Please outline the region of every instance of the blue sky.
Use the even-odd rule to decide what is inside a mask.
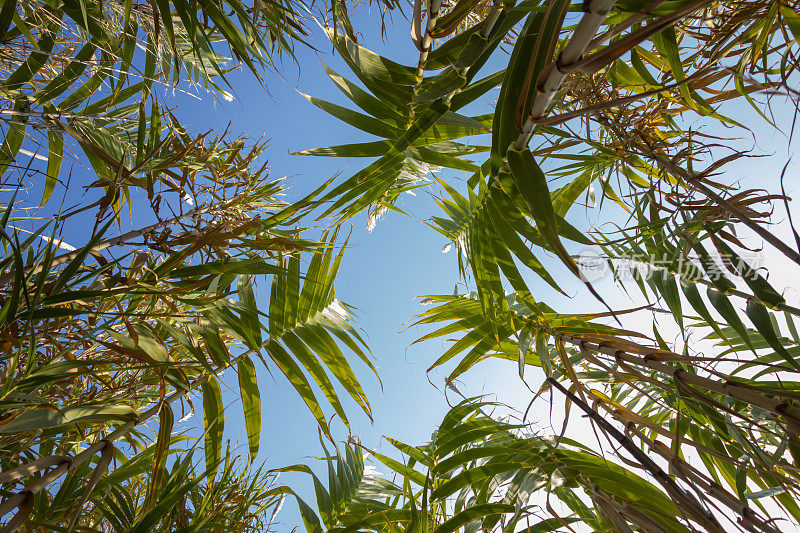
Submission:
[[[443,394],[443,373],[426,374],[426,367],[441,354],[443,343],[436,341],[410,346],[421,332],[406,325],[422,308],[417,295],[451,293],[458,277],[455,253],[443,254],[444,239],[419,221],[439,211],[430,195],[420,189],[415,196],[404,195],[403,202],[415,219],[391,213],[368,234],[365,215],[352,220],[352,235],[337,282],[337,297],[359,309],[358,321],[373,352],[384,388],[363,364],[355,367],[373,407],[375,423],[371,424],[354,403],[345,400],[354,433],[365,445],[387,451],[380,438],[383,434],[413,444],[425,442],[448,407]],[[346,178],[362,167],[367,161],[290,156],[291,151],[371,139],[311,105],[298,91],[344,105],[348,103],[326,76],[320,60],[347,77],[350,73],[318,28],[312,28],[311,42],[320,49],[320,54],[301,46],[296,49],[299,68],[286,58],[279,73],[267,73],[268,94],[245,72],[229,76],[236,93],[234,101],[212,103],[177,95],[166,100],[179,105],[176,115],[190,131],[225,130],[229,122],[231,134],[271,139],[267,153],[272,177],[286,176],[291,195],[298,197],[339,172]],[[269,373],[257,364],[263,408],[262,439],[259,457],[270,468],[311,461],[321,453],[315,421],[295,392],[279,372]],[[409,23],[396,12],[384,42],[377,12],[368,13],[365,7],[358,9],[353,21],[364,45],[399,62],[414,65],[417,55],[408,35]],[[530,394],[518,378],[516,365],[487,362],[471,372],[459,385],[466,395],[490,393],[511,404],[523,409]],[[780,134],[759,127],[757,139],[761,149],[778,154],[768,161],[742,161],[737,167],[747,185],[761,184],[764,175],[770,176],[769,189],[776,191],[779,168],[786,159],[785,143]],[[543,258],[574,299],[558,298],[553,290],[536,280],[531,280],[536,298],[562,304],[561,312],[574,312],[601,309],[555,259]],[[246,444],[235,374],[227,372],[225,382],[233,388],[226,395],[226,435],[245,455]],[[295,503],[288,501],[278,518],[278,531],[288,531],[301,524]],[[280,480],[293,486],[313,504],[313,493],[307,477],[289,474]],[[571,214],[580,228],[597,217],[577,208]],[[334,424],[334,434],[340,442],[348,437],[343,424]],[[621,307],[634,306],[629,299],[615,295],[610,302]],[[635,320],[648,329],[654,317],[646,313]],[[261,281],[259,294],[265,304],[269,286]],[[614,294],[608,281],[598,284],[604,294]],[[449,179],[462,177],[452,170],[439,175]],[[533,417],[547,426],[547,413]],[[736,109],[736,114],[753,115],[746,108]],[[530,383],[538,384],[538,374],[531,372]],[[493,98],[487,95],[481,105],[490,106]],[[203,425],[199,414],[189,424]],[[786,295],[796,301],[797,293]],[[457,400],[451,391],[448,398]]]
[[[391,212],[368,234],[365,215],[352,220],[353,233],[336,283],[337,297],[358,309],[357,325],[364,329],[384,387],[364,365],[353,365],[372,404],[375,422],[374,426],[352,401],[346,401],[353,432],[367,447],[390,448],[380,443],[382,434],[410,443],[425,443],[448,408],[443,394],[444,374],[426,375],[426,368],[443,352],[440,341],[408,347],[421,333],[406,325],[422,308],[416,295],[451,293],[458,278],[455,252],[443,254],[444,238],[418,220]],[[308,148],[373,139],[315,108],[298,91],[344,105],[349,104],[323,71],[321,60],[341,74],[350,77],[350,71],[338,57],[331,54],[331,46],[320,29],[314,27],[311,42],[320,49],[320,54],[303,47],[297,47],[298,68],[286,59],[281,75],[267,73],[268,94],[247,74],[229,76],[236,93],[234,102],[216,102],[212,112],[208,97],[203,101],[178,96],[174,98],[180,105],[176,114],[189,131],[222,130],[230,123],[231,134],[270,139],[267,155],[272,178],[286,176],[293,197],[311,190],[340,171],[344,179],[362,167],[367,161],[294,156],[289,153]],[[321,453],[315,421],[294,390],[279,372],[269,373],[257,363],[262,404],[262,439],[259,456],[270,468],[308,461]],[[418,55],[408,37],[409,22],[396,13],[385,43],[380,35],[380,17],[361,8],[353,22],[364,45],[399,62],[414,64]],[[473,373],[461,389],[476,394],[504,389],[522,398],[524,385],[520,383],[514,365],[487,365],[487,371]],[[226,396],[226,437],[238,442],[241,453],[247,452],[235,374],[230,370],[225,380],[233,389]],[[416,196],[404,195],[403,204],[420,221],[439,211],[429,194],[418,190]],[[278,518],[278,531],[289,530],[300,523],[295,503],[288,500]],[[286,475],[280,479],[302,493],[313,506],[313,493],[309,481],[301,475]],[[339,442],[347,439],[347,429],[338,422],[333,431]],[[262,281],[260,294],[265,303],[269,286]],[[203,424],[200,415],[187,424]],[[458,173],[443,173],[448,179]],[[449,399],[458,401],[451,390]]]

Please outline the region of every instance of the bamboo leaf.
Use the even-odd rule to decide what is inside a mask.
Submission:
[[[519,150],[510,148],[507,153],[508,161],[516,187],[520,192],[536,222],[538,228],[549,247],[574,274],[579,275],[579,270],[563,246],[558,235],[555,213],[546,179],[544,174],[536,163],[529,149]]]
[[[43,192],[43,196],[40,203],[40,207],[46,204],[54,189],[58,179],[63,158],[64,142],[62,137],[56,132],[48,132],[49,148],[47,170],[47,174]]]
[[[434,531],[437,533],[450,533],[475,520],[493,515],[500,515],[514,512],[516,508],[512,505],[500,503],[490,503],[477,505],[469,508],[456,514],[451,518],[445,522]]]
[[[16,12],[16,0],[9,0],[4,2],[2,8],[0,8],[0,42],[4,39],[7,32],[10,26],[13,16]]]
[[[773,349],[795,369],[800,371],[800,364],[788,352],[781,342],[770,318],[770,314],[761,302],[754,299],[750,299],[747,304],[746,313],[757,330]]]
[[[168,403],[162,403],[159,412],[159,420],[158,433],[155,446],[155,453],[153,461],[153,473],[150,485],[148,489],[148,500],[147,507],[151,506],[160,493],[163,481],[166,474],[166,464],[173,426],[174,420],[174,414]]]
[[[727,297],[721,293],[711,288],[708,288],[707,295],[712,305],[726,321],[737,333],[747,345],[750,349],[754,351],[750,338],[744,325]]]
[[[108,422],[122,423],[136,420],[136,412],[128,406],[70,406],[59,409],[52,405],[48,405],[10,417],[0,421],[0,433],[14,433],[24,431],[32,431],[58,428],[75,424],[92,424]]]
[[[254,365],[249,357],[243,357],[238,364],[238,375],[240,391],[243,405],[245,425],[247,433],[251,461],[254,461],[258,452],[261,434],[261,400]]]
[[[207,477],[209,485],[213,484],[215,479],[217,470],[221,462],[224,425],[224,409],[220,387],[216,377],[212,376],[202,384],[203,415],[205,431],[204,437],[205,449],[205,457],[207,472]]]

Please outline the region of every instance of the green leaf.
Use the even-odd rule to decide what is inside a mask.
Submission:
[[[689,240],[689,243],[698,254],[698,258],[708,278],[717,290],[723,294],[728,294],[737,287],[732,281],[725,276],[717,264],[713,260],[702,245],[698,241]]]
[[[207,477],[209,485],[213,484],[217,469],[221,461],[224,425],[224,409],[220,387],[216,377],[210,376],[202,385],[203,405],[205,456],[207,471]]]
[[[10,26],[13,17],[16,11],[16,6],[17,0],[8,0],[3,3],[3,5],[0,9],[0,40],[2,42]]]
[[[682,279],[680,282],[683,293],[690,304],[698,314],[717,334],[722,340],[726,340],[726,337],[715,320],[711,315],[704,303],[695,284],[691,282]]]
[[[36,49],[28,57],[16,70],[3,81],[1,87],[5,90],[21,90],[23,85],[30,81],[34,76],[44,65],[48,59],[55,43],[54,36],[48,29],[40,28],[43,33],[36,45]]]
[[[727,255],[730,262],[748,286],[759,299],[766,305],[773,309],[777,309],[785,303],[785,299],[775,290],[769,282],[754,269],[742,258],[733,252],[731,248],[718,238],[715,243],[717,247]]]
[[[657,290],[660,295],[673,315],[680,328],[683,329],[683,315],[679,291],[675,275],[665,270],[652,273],[654,274],[648,280]]]
[[[726,321],[738,334],[753,352],[754,349],[746,329],[733,306],[725,295],[709,287],[707,291],[707,295],[712,305]]]
[[[536,334],[536,352],[539,358],[541,365],[546,377],[550,378],[553,373],[550,354],[547,343],[547,333],[541,331]]]
[[[96,45],[90,42],[84,45],[65,69],[61,72],[34,96],[37,103],[44,104],[50,102],[69,88],[78,79],[88,66],[97,49]]]
[[[0,422],[0,433],[4,434],[25,431],[43,430],[62,427],[77,424],[117,423],[135,421],[137,417],[136,413],[130,406],[90,406],[86,405],[57,408],[51,405],[47,405],[30,411],[23,412],[17,416],[13,415]]]
[[[238,364],[238,375],[240,391],[243,405],[245,425],[248,439],[251,460],[255,460],[259,448],[261,433],[261,403],[259,390],[254,365],[249,357],[243,357]]]
[[[579,270],[563,246],[559,237],[556,222],[556,217],[545,175],[535,161],[531,153],[527,148],[520,150],[514,148],[508,150],[507,155],[515,185],[526,202],[539,230],[550,248],[574,274],[579,275]]]
[[[0,177],[2,177],[15,160],[24,141],[27,117],[23,116],[16,116],[7,128],[6,135],[0,148]],[[28,103],[20,99],[14,107],[15,110],[24,112],[29,109]]]
[[[450,533],[475,520],[488,516],[514,513],[516,510],[515,506],[502,503],[489,503],[485,504],[479,504],[468,508],[456,514],[451,518],[435,529],[435,533]]]
[[[83,0],[63,0],[63,10],[76,24],[85,30],[106,50],[113,51],[118,48],[115,44],[116,40],[111,38],[105,30],[102,23],[104,19],[102,11],[101,5],[93,2],[88,3]]]
[[[197,276],[205,276],[215,274],[236,274],[243,275],[276,274],[284,272],[284,269],[278,266],[264,262],[262,258],[254,258],[252,259],[234,259],[223,261],[210,261],[202,264],[182,267],[175,269],[163,274],[171,278],[191,278]]]
[[[773,349],[791,365],[791,366],[800,372],[800,364],[788,352],[781,342],[775,329],[769,313],[763,304],[755,299],[750,299],[747,304],[746,313],[757,330]]]
[[[334,43],[337,50],[351,69],[367,88],[383,102],[403,109],[411,99],[413,86],[417,83],[415,69],[395,62],[378,55],[358,45],[346,36],[338,34]],[[333,40],[333,34],[332,30],[327,30],[328,36]]]
[[[326,418],[323,412],[307,378],[299,367],[286,350],[277,342],[273,340],[268,340],[265,348],[272,360],[289,381],[298,393],[314,416],[317,422],[325,435],[329,436],[330,432]]]
[[[800,44],[800,16],[791,8],[787,5],[780,5],[780,11],[785,24],[789,27],[797,43]]]
[[[400,130],[378,119],[362,114],[339,105],[328,102],[324,100],[300,93],[305,98],[312,104],[342,121],[362,131],[381,137],[389,139],[393,139],[400,135]]]
[[[386,153],[392,146],[390,141],[385,140],[381,141],[376,141],[360,143],[355,143],[318,148],[309,149],[294,153],[293,155],[315,156],[338,157],[379,157]]]
[[[159,410],[159,423],[152,469],[152,476],[150,484],[148,488],[148,507],[152,504],[161,492],[163,480],[166,475],[166,465],[174,420],[174,414],[170,405],[166,403],[162,403]]]
[[[64,142],[62,137],[58,132],[50,131],[48,133],[49,147],[47,172],[42,199],[40,203],[40,207],[46,204],[54,189],[58,179],[63,158]]]
[[[64,269],[59,274],[50,291],[51,295],[57,293],[70,282],[78,271],[86,257],[92,252],[97,244],[102,238],[108,228],[115,220],[112,219],[96,232],[84,247],[80,248],[76,253],[74,257]]]
[[[247,332],[248,347],[253,350],[259,350],[262,343],[261,326],[260,318],[253,287],[254,282],[250,275],[241,275],[239,279],[238,288],[239,305],[240,309],[239,315],[242,323],[242,329]]]
[[[666,59],[676,82],[681,82],[685,80],[685,76],[679,50],[675,28],[670,25],[652,38],[655,46],[662,58]],[[688,86],[682,83],[679,88],[685,104],[690,107],[694,108],[696,107]]]
[[[359,107],[366,112],[376,118],[393,121],[400,121],[406,118],[390,106],[384,103],[334,71],[327,66],[323,64],[326,72],[337,87],[351,100]]]

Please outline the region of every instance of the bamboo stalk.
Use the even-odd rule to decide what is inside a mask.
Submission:
[[[600,51],[583,58],[565,68],[573,70],[579,70],[587,74],[593,73],[602,68],[640,43],[656,34],[673,25],[680,19],[712,2],[712,0],[698,0],[668,15],[660,17],[653,22],[627,35],[606,48]]]
[[[3,527],[0,531],[0,533],[12,533],[25,523],[32,510],[34,501],[33,494],[29,492],[24,492],[19,495],[22,497],[22,501],[17,505],[18,511]]]
[[[703,389],[739,400],[772,412],[784,418],[796,432],[800,428],[800,409],[785,402],[770,399],[757,392],[730,379],[715,380],[687,372],[657,360],[653,356],[645,355],[634,355],[624,350],[608,347],[565,334],[560,334],[563,340],[579,347],[608,355],[630,364],[647,367],[663,375],[671,377],[682,383],[699,387]]]
[[[549,73],[546,68],[542,75],[547,75],[542,82],[541,75],[538,81],[539,92],[535,100],[530,113],[532,117],[538,117],[543,115],[566,76],[570,71],[570,66],[580,60],[588,47],[591,39],[596,33],[602,23],[614,5],[615,0],[595,0],[590,2],[584,15],[579,23],[566,47],[562,51],[556,61],[550,63]]]
[[[440,15],[441,0],[432,0],[429,9],[429,18],[427,22],[425,35],[420,39],[415,38],[415,33],[419,32],[417,25],[421,23],[421,11],[417,16],[417,3],[423,0],[415,0],[414,11],[414,19],[412,23],[412,39],[420,52],[417,69],[415,75],[417,82],[414,89],[411,105],[411,111],[408,121],[408,128],[413,122],[415,115],[417,92],[424,77],[424,67],[432,46],[431,34]],[[497,21],[503,9],[502,0],[494,0],[492,8],[482,23],[481,32],[482,37],[488,37]],[[444,96],[444,101],[448,103],[462,89],[457,89]],[[460,75],[464,75],[471,68],[467,66],[457,70]]]
[[[547,381],[556,388],[582,410],[605,432],[613,438],[629,453],[664,487],[668,494],[676,500],[687,505],[691,518],[702,525],[710,531],[720,533],[725,533],[718,521],[701,504],[698,500],[679,485],[656,463],[627,437],[589,406],[552,377],[548,377]]]
[[[486,18],[481,29],[481,37],[487,38],[491,32],[494,27],[494,25],[502,12],[503,4],[502,0],[493,0],[493,6]]]
[[[414,0],[413,9],[411,31],[411,37],[413,42],[419,51],[419,52],[423,52],[421,27],[422,14],[421,5],[423,0]]]
[[[428,7],[428,18],[426,26],[426,30],[419,45],[420,52],[416,74],[417,83],[420,84],[424,76],[424,66],[431,49],[432,43],[432,39],[431,34],[438,19],[441,7],[441,0],[429,0]]]
[[[50,467],[62,464],[71,460],[68,456],[58,455],[41,457],[31,462],[0,473],[0,484],[4,484],[12,482],[23,477],[28,476]]]
[[[780,531],[760,517],[753,509],[742,504],[740,500],[714,481],[708,478],[691,465],[665,447],[651,440],[638,429],[628,427],[630,431],[656,453],[669,462],[674,473],[682,477],[716,499],[741,517],[740,522],[747,530],[753,533],[761,532],[774,533],[780,533]]]
[[[4,516],[9,513],[14,509],[20,506],[25,500],[26,495],[26,491],[22,491],[0,502],[0,516]]]
[[[585,13],[568,44],[556,60],[547,65],[543,70],[538,81],[539,92],[535,99],[528,117],[512,147],[520,149],[528,145],[537,121],[544,116],[557,91],[568,74],[579,69],[585,72],[594,72],[635,45],[668,27],[681,18],[711,2],[711,0],[699,0],[669,15],[662,17],[652,24],[634,32],[617,42],[612,46],[587,57],[583,57],[584,52],[591,47],[591,40],[614,4],[614,0],[594,0],[589,2]]]
[[[537,82],[538,93],[534,98],[531,111],[526,119],[516,140],[512,142],[510,148],[522,149],[527,146],[533,133],[537,120],[544,116],[548,106],[567,74],[572,71],[571,65],[579,61],[588,46],[590,41],[615,3],[615,0],[590,0],[585,7],[585,11],[571,39],[556,60],[546,65],[542,71]],[[504,162],[503,169],[508,171],[508,163]],[[568,63],[567,59],[573,60]]]
[[[101,475],[106,471],[109,466],[114,454],[114,446],[106,440],[106,444],[103,449],[100,457],[89,481],[86,485],[83,493],[76,509],[66,533],[72,533],[80,517],[82,509],[99,480]]]
[[[625,30],[643,20],[648,16],[658,7],[667,0],[656,0],[644,10],[640,12],[632,14],[629,18],[598,36],[590,42],[588,49],[591,50],[605,43],[622,34]]]
[[[600,515],[613,525],[616,529],[618,533],[633,533],[633,531],[621,515],[613,498],[608,495],[597,485],[592,485],[590,492],[590,498],[597,506],[601,511]],[[656,529],[656,533],[662,533],[661,529]]]
[[[578,25],[571,39],[555,61],[550,63],[544,68],[537,81],[538,92],[533,102],[531,111],[523,126],[520,134],[511,147],[519,149],[527,146],[535,126],[535,120],[544,115],[549,105],[566,76],[573,70],[570,66],[579,61],[588,46],[590,41],[614,5],[615,0],[591,0],[586,7],[585,12]]]
[[[657,522],[648,516],[648,515],[627,503],[625,503],[619,507],[618,511],[621,516],[625,517],[630,521],[636,524],[640,527],[640,531],[664,533],[668,533],[668,531],[660,526]]]

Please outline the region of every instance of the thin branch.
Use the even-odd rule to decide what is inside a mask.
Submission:
[[[689,185],[702,193],[737,218],[755,233],[800,266],[800,253],[788,245],[779,238],[752,219],[735,205],[728,201],[702,182],[701,176],[693,175],[667,159],[652,152],[651,156],[672,173],[681,178]],[[637,143],[639,149],[644,147]]]
[[[561,392],[582,410],[605,432],[612,437],[646,469],[667,491],[672,497],[689,505],[691,518],[710,530],[715,532],[724,533],[723,529],[714,516],[707,511],[694,496],[687,492],[656,463],[627,437],[583,401],[567,389],[552,377],[548,377],[547,381]]]
[[[180,222],[188,218],[221,210],[231,206],[241,199],[246,194],[244,193],[236,197],[206,206],[196,208],[176,217],[147,226],[100,242],[91,248],[90,253],[94,253],[124,242],[146,235],[151,234],[161,229]],[[84,252],[83,248],[55,257],[48,266],[55,267],[71,261]],[[12,271],[0,275],[0,286],[13,281],[16,273]],[[32,267],[28,267],[24,272],[25,277],[42,271],[42,265]]]

